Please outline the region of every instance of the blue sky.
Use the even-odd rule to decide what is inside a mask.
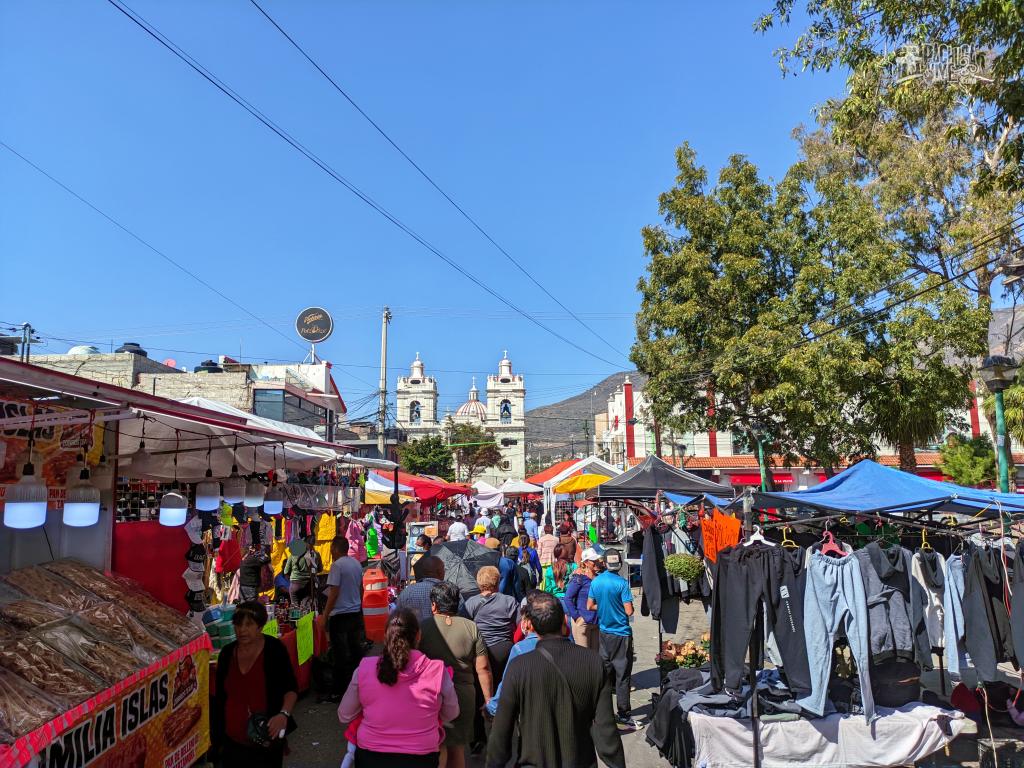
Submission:
[[[644,262],[639,228],[657,220],[657,195],[672,185],[675,146],[689,139],[713,177],[730,153],[743,152],[774,178],[796,157],[790,129],[811,121],[813,106],[842,89],[838,74],[782,78],[771,52],[797,29],[761,36],[751,26],[769,2],[328,2],[260,2],[395,140],[505,248],[568,307],[581,315],[618,353],[580,327],[451,208],[245,0],[132,0],[128,5],[414,230],[499,293],[603,361],[548,335],[441,262],[289,147],[103,0],[9,0],[0,6],[0,78],[4,91],[0,138],[169,256],[274,327],[278,334],[173,267],[0,147],[0,251],[7,271],[0,295],[0,322],[31,321],[50,342],[38,351],[65,351],[72,339],[108,345],[137,340],[155,357],[190,366],[219,353],[256,360],[301,359],[304,353],[291,325],[302,307],[322,304],[335,315],[335,335],[321,346],[350,405],[376,388],[380,306],[392,306],[389,386],[418,350],[440,381],[442,408],[463,401],[472,376],[495,371],[504,348],[527,379],[529,407],[574,395],[627,363]]]

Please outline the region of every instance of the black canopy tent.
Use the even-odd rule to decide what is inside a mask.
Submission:
[[[710,494],[732,498],[734,490],[729,486],[719,484],[673,466],[655,456],[649,456],[641,463],[626,472],[586,492],[587,498],[596,500],[653,499],[660,492],[668,492],[689,496]]]

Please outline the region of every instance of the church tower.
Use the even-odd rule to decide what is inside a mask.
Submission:
[[[409,376],[398,377],[396,391],[397,425],[406,431],[412,440],[426,435],[438,433],[440,425],[438,419],[438,392],[436,380],[433,376],[426,376],[424,365],[418,352],[411,366]]]
[[[495,480],[502,480],[510,478],[521,479],[525,477],[526,430],[525,417],[525,384],[523,375],[513,373],[512,363],[506,350],[498,365],[498,374],[488,376],[486,394],[487,428],[493,432],[503,454],[503,463],[499,468],[488,471],[495,473]]]

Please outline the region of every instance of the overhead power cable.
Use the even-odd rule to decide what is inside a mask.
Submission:
[[[467,221],[510,262],[539,289],[567,313],[580,325],[615,353],[627,359],[626,356],[567,306],[540,282],[487,231],[422,168],[349,94],[256,0],[249,0],[252,4],[281,34],[382,137]]]
[[[0,139],[0,145],[83,204],[91,209],[136,241],[183,273],[286,340],[305,350],[304,345],[286,334],[208,282],[184,265],[157,248],[136,233],[75,191],[70,187]]]
[[[118,0],[107,0],[111,5],[253,117],[368,206],[409,237],[489,294],[555,338],[585,354],[613,367],[617,364],[585,348],[554,330],[486,284],[432,244],[320,158],[240,95],[135,12]]]

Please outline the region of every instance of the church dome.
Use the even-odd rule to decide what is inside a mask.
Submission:
[[[454,415],[457,417],[467,417],[476,418],[482,421],[486,421],[487,415],[486,407],[479,399],[479,392],[476,386],[474,377],[472,386],[469,392],[468,400],[459,407]]]
[[[425,377],[425,371],[423,362],[421,361],[419,353],[417,351],[416,357],[410,368],[410,383],[415,384],[421,383]]]

